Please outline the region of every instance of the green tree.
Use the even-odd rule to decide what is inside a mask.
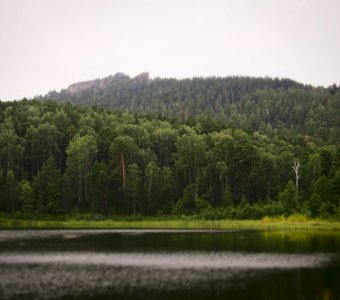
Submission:
[[[161,186],[161,190],[160,207],[161,212],[167,213],[171,213],[171,211],[173,208],[175,200],[179,198],[178,193],[177,187],[172,169],[168,167],[162,169],[162,177],[163,181]]]
[[[88,203],[88,190],[92,164],[94,158],[97,151],[97,147],[96,142],[93,136],[88,135],[82,136],[76,135],[71,141],[68,146],[66,150],[68,156],[67,159],[67,163],[68,167],[67,171],[72,179],[73,184],[77,185],[77,192],[76,192],[78,200],[78,207],[81,209],[85,207]]]
[[[309,199],[308,203],[309,205],[310,210],[312,215],[312,217],[316,217],[320,215],[320,207],[322,203],[321,199],[318,193],[313,193]]]
[[[234,194],[238,197],[239,201],[242,196],[246,196],[250,201],[253,196],[251,192],[255,180],[255,176],[254,167],[258,158],[257,155],[255,146],[251,143],[250,136],[245,132],[238,129],[235,133],[235,138],[237,141],[235,145],[235,152],[231,168],[231,173],[230,177],[233,179],[231,183],[232,188],[235,192]]]
[[[284,190],[284,191],[279,194],[279,200],[282,204],[285,210],[285,215],[288,215],[293,213],[297,211],[298,205],[298,196],[297,192],[296,185],[290,180],[287,184]]]
[[[333,203],[338,206],[340,206],[340,170],[336,172],[334,177],[332,180],[331,185],[332,183],[331,190],[333,201]]]
[[[309,184],[316,180],[321,174],[321,157],[318,153],[314,153],[309,155],[307,165],[307,172],[306,176],[308,177]]]
[[[22,146],[23,142],[21,138],[17,135],[13,129],[8,129],[0,127],[0,165],[3,171],[4,176],[6,177],[8,172],[13,171],[17,173],[19,172],[22,165],[22,158],[24,147]]]
[[[194,199],[198,198],[199,186],[199,180],[202,175],[202,170],[206,162],[206,154],[207,146],[202,135],[193,134],[191,135],[185,135],[178,138],[176,144],[177,150],[177,154],[176,167],[181,176],[183,183],[187,185],[194,184]]]
[[[110,215],[114,208],[113,206],[112,191],[111,177],[108,170],[107,166],[101,162],[95,161],[92,168],[91,177],[91,200],[92,198],[91,204],[92,210],[100,213],[104,215]]]
[[[323,176],[320,177],[311,185],[310,190],[310,194],[317,193],[320,197],[322,204],[327,204],[327,210],[330,214],[334,213],[338,203],[337,203],[336,199],[334,199],[332,192],[332,184],[331,180],[327,177],[323,175]]]
[[[152,139],[154,152],[157,155],[160,166],[165,167],[169,167],[171,162],[171,153],[173,153],[175,149],[176,135],[176,133],[174,129],[172,129],[169,125],[166,127],[158,128],[153,132],[151,137]]]
[[[129,211],[132,211],[133,214],[136,214],[138,207],[137,208],[140,197],[141,189],[141,177],[140,170],[137,164],[133,163],[128,166],[127,171],[126,191],[127,197],[130,201],[131,205]]]
[[[61,212],[66,207],[66,203],[62,204],[62,176],[60,171],[57,167],[55,162],[53,158],[49,157],[38,173],[37,176],[33,178],[33,185],[32,183],[33,190],[37,203],[37,208],[39,212],[43,213],[47,213],[56,214]]]
[[[32,188],[30,182],[26,180],[23,180],[18,184],[17,189],[17,194],[18,200],[22,207],[23,212],[31,214],[35,209],[34,196]]]
[[[194,184],[190,184],[184,189],[183,196],[183,197],[178,200],[175,204],[173,208],[173,214],[178,215],[182,215],[182,214],[186,215],[190,214],[196,209],[196,205],[195,200],[199,199],[195,196],[195,190],[196,188]]]
[[[147,211],[152,214],[156,213],[159,209],[160,208],[161,192],[161,187],[163,183],[163,175],[162,171],[154,162],[150,162],[147,166],[145,172],[145,199],[147,200],[145,206],[148,207]]]
[[[127,165],[138,162],[141,154],[138,147],[135,142],[133,138],[129,136],[118,136],[113,142],[110,147],[110,153],[112,164],[116,171],[115,173],[120,179],[115,181],[119,182],[120,180],[121,191],[124,193],[126,182],[126,177]]]
[[[35,127],[32,124],[28,129],[25,138],[27,143],[29,144],[29,149],[31,160],[32,174],[36,174],[36,173],[46,161],[50,156],[58,157],[57,156],[59,149],[58,143],[61,135],[57,128],[54,124],[47,123],[43,123]]]
[[[327,148],[323,148],[320,153],[321,159],[321,164],[322,174],[326,176],[328,176],[332,170],[333,160],[332,152],[328,149]]]
[[[5,199],[7,210],[8,212],[12,212],[13,213],[17,210],[19,209],[17,198],[17,188],[18,182],[13,171],[14,170],[8,170],[7,174],[4,187],[4,191],[3,195],[6,200]]]

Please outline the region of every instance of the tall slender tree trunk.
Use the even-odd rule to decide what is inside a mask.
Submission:
[[[33,151],[33,144],[31,141],[31,175],[33,178],[34,170],[34,166]]]
[[[88,203],[88,200],[87,187],[88,189],[87,184],[87,180],[88,174],[86,174],[85,177],[84,183],[84,187],[85,203],[85,207]]]
[[[78,186],[78,206],[80,210],[81,207],[81,170],[79,170]]]
[[[10,152],[9,148],[10,150],[10,145],[8,141],[7,152],[7,171],[6,169],[7,173],[8,173],[10,166]]]
[[[135,216],[136,212],[136,192],[134,192],[133,200],[134,198],[133,203],[133,213]]]
[[[121,150],[120,155],[120,170],[121,186],[123,192],[125,188],[126,176],[126,172],[124,156],[123,150]]]
[[[151,202],[151,197],[152,183],[152,173],[151,171],[150,177],[148,191],[148,196],[149,206]]]
[[[198,180],[199,182],[199,168],[197,168],[195,184],[195,201],[198,197],[198,193],[199,185]]]
[[[13,214],[15,209],[14,208],[14,196],[13,187],[13,183],[12,181],[10,185],[11,203],[12,208],[12,212]]]

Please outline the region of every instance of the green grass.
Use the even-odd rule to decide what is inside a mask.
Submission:
[[[160,218],[147,218],[139,220],[119,219],[108,219],[97,221],[93,221],[70,219],[62,221],[58,220],[34,220],[6,218],[0,218],[0,229],[12,229],[16,228],[20,229],[29,228],[45,229],[50,228],[113,228],[111,229],[126,228],[147,229],[147,228],[170,229],[249,229],[272,230],[311,230],[334,231],[340,231],[340,221],[312,219],[314,220],[309,220],[305,218],[291,216],[287,218],[282,217],[274,218],[270,218],[266,217],[261,220],[203,220],[183,218],[173,219],[167,218],[163,220]]]

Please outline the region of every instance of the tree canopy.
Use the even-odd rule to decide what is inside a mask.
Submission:
[[[333,217],[339,210],[340,188],[340,128],[339,124],[340,95],[339,90],[308,87],[288,80],[236,78],[218,78],[183,80],[157,79],[140,82],[129,78],[112,78],[110,93],[104,97],[99,90],[95,96],[88,96],[86,87],[81,93],[82,101],[88,104],[102,104],[115,110],[48,101],[26,100],[0,103],[0,210],[5,213],[52,214],[62,214],[74,211],[99,213],[104,215],[121,214],[202,214],[210,218],[257,218],[267,215],[302,213],[312,216]],[[75,102],[81,95],[77,92],[69,100]],[[60,100],[62,94],[52,94]],[[109,105],[104,98],[114,101]]]

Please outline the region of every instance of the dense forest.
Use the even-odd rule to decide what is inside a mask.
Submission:
[[[215,119],[214,125],[220,125],[209,130],[218,130],[225,127],[253,132],[257,131],[268,136],[278,135],[293,143],[298,139],[302,140],[307,137],[318,143],[322,141],[332,144],[340,144],[340,111],[339,88],[335,84],[328,88],[307,86],[288,79],[254,78],[250,77],[202,78],[185,79],[181,80],[173,79],[150,79],[147,72],[133,78],[119,72],[118,74],[101,79],[73,84],[59,92],[52,91],[39,99],[45,99],[90,106],[95,106],[116,111],[141,114],[158,118],[175,119],[192,126],[199,122],[208,126],[211,119]]]
[[[0,211],[7,214],[46,215],[59,215],[75,212],[88,212],[105,216],[118,215],[186,215],[195,214],[209,219],[230,218],[258,218],[299,213],[314,217],[334,217],[340,213],[340,89],[335,85],[327,89],[305,86],[289,80],[238,78],[215,78],[183,80],[163,79],[150,80],[146,74],[131,79],[124,75],[118,74],[108,79],[73,85],[59,93],[52,92],[47,96],[58,101],[53,101],[40,97],[36,100],[24,100],[12,102],[0,102]],[[88,105],[76,105],[58,102],[71,102]]]

